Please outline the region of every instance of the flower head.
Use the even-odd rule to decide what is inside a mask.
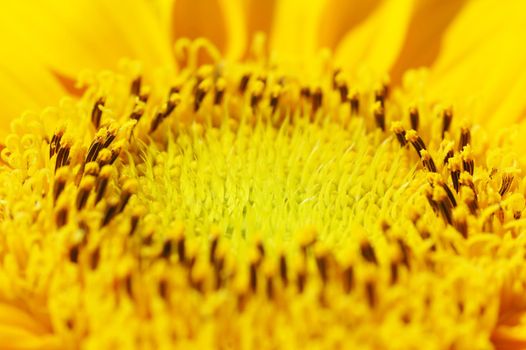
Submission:
[[[135,48],[136,60],[122,60],[110,70],[77,70],[79,66],[91,66],[87,59],[39,71],[59,91],[66,86],[73,92],[56,106],[24,114],[13,121],[0,153],[0,346],[11,349],[288,348],[449,348],[468,349],[515,348],[523,346],[524,276],[523,214],[525,205],[522,157],[515,152],[521,134],[504,124],[492,131],[496,118],[484,112],[518,111],[512,90],[503,104],[459,101],[461,89],[441,74],[455,58],[442,52],[431,70],[413,70],[401,77],[401,71],[416,64],[430,64],[428,55],[408,62],[403,58],[414,53],[414,40],[403,41],[424,25],[422,19],[437,3],[388,0],[356,8],[358,14],[337,14],[338,1],[301,6],[293,1],[265,5],[253,3],[176,1],[173,28],[177,36],[207,35],[196,39],[179,38],[175,43],[175,59],[171,61],[168,47],[160,44],[166,3],[136,1],[130,7],[133,18],[112,10],[109,25],[121,24],[135,35],[152,32],[152,52],[140,47],[142,40],[114,43]],[[457,32],[472,22],[471,16],[491,9],[488,1],[448,6],[432,26],[445,33],[445,46],[456,45]],[[199,10],[225,14],[187,22],[184,17]],[[336,23],[323,29],[317,12]],[[41,53],[40,59],[53,66],[53,52]],[[513,13],[513,5],[500,7],[495,16]],[[247,38],[261,29],[268,34],[257,34],[249,51]],[[63,11],[68,5],[51,2],[45,6]],[[78,74],[78,86],[67,83],[72,74]],[[114,3],[95,2],[93,6],[114,7]],[[492,87],[501,82],[501,74],[493,76]],[[432,44],[423,48],[435,59]],[[371,40],[389,34],[388,42]],[[444,86],[458,92],[442,95]],[[99,7],[78,8],[83,14]]]

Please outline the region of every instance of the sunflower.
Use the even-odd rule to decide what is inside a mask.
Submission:
[[[300,348],[327,349],[526,349],[526,284],[524,223],[526,181],[521,174],[526,162],[521,154],[526,76],[522,70],[526,49],[518,40],[524,33],[524,7],[519,1],[357,0],[268,1],[238,0],[186,0],[74,1],[46,0],[2,4],[2,52],[0,68],[3,105],[0,169],[0,349],[293,349]]]

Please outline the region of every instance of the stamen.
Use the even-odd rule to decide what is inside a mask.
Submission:
[[[453,116],[453,112],[451,108],[447,108],[443,110],[442,115],[442,138],[444,138],[446,132],[449,131],[449,130]]]
[[[419,113],[417,108],[415,107],[411,107],[409,110],[409,115],[411,127],[413,130],[418,131],[419,123]]]
[[[92,124],[93,124],[96,130],[98,130],[99,129],[102,115],[104,106],[105,106],[105,102],[106,102],[104,97],[100,97],[96,102],[92,110],[91,117]]]

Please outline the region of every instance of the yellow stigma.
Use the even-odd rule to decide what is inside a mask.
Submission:
[[[234,349],[359,348],[489,349],[500,339],[509,339],[502,316],[517,304],[526,305],[523,231],[524,181],[516,164],[507,154],[506,144],[489,143],[482,129],[458,119],[451,108],[441,108],[403,88],[391,87],[387,80],[372,82],[326,64],[314,72],[291,73],[265,58],[235,64],[219,62],[199,65],[195,51],[178,74],[156,79],[139,76],[127,64],[121,72],[85,73],[86,91],[80,101],[64,100],[59,107],[17,119],[0,155],[0,319],[12,316],[13,330],[0,330],[0,349],[27,338],[28,349],[168,349],[173,348]]]

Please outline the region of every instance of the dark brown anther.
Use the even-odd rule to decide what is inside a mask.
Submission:
[[[453,224],[452,213],[451,207],[448,202],[444,201],[446,200],[440,200],[442,201],[438,202],[438,206],[439,210],[442,215],[442,216],[447,223],[451,225]]]
[[[420,152],[420,156],[422,160],[422,162],[425,168],[430,172],[437,172],[437,169],[433,159],[427,150],[423,150]]]
[[[108,134],[104,143],[102,147],[103,148],[108,148],[113,141],[115,140],[116,136],[114,133],[108,133]]]
[[[401,259],[400,262],[405,266],[408,268],[410,267],[410,259],[409,261],[410,250],[409,246],[400,238],[398,238],[397,241],[401,255]]]
[[[124,182],[122,189],[118,211],[119,213],[123,211],[124,210],[132,195],[136,192],[138,185],[137,181],[133,179],[129,179]]]
[[[414,130],[410,130],[406,132],[406,138],[413,146],[417,153],[419,157],[422,157],[422,150],[426,150],[427,151],[425,144],[420,136]]]
[[[83,209],[87,202],[90,193],[94,186],[95,182],[95,180],[93,176],[89,175],[84,177],[81,181],[78,191],[76,201],[76,206],[79,211]]]
[[[137,77],[137,78],[132,81],[130,89],[130,94],[134,96],[139,96],[141,88],[142,81],[142,77],[140,76]]]
[[[462,161],[464,171],[468,172],[471,175],[475,174],[474,173],[474,160],[471,158],[467,158]]]
[[[250,265],[249,273],[250,281],[250,287],[253,293],[254,291],[254,294],[257,290],[257,262],[252,262]]]
[[[90,262],[90,266],[92,270],[94,270],[98,267],[100,260],[100,248],[98,245],[92,253],[91,252]]]
[[[374,114],[376,125],[383,131],[385,131],[385,111],[383,107],[379,106],[374,110]]]
[[[376,306],[377,300],[375,284],[373,280],[372,280],[365,282],[365,289],[367,300],[368,303],[371,308],[374,308]]]
[[[341,102],[344,103],[347,101],[348,95],[349,90],[346,84],[347,83],[342,83],[338,88],[340,95]]]
[[[401,147],[404,147],[407,143],[406,135],[406,131],[403,128],[400,122],[394,122],[392,128],[392,130],[395,134],[399,143],[400,143]]]
[[[216,254],[218,246],[219,240],[219,236],[215,234],[210,243],[209,258],[209,262],[212,264],[214,264],[216,258]]]
[[[321,255],[316,257],[316,264],[321,278],[324,284],[326,284],[328,279],[328,266],[327,256],[325,255]]]
[[[171,255],[172,251],[172,241],[170,240],[166,240],[163,245],[161,253],[161,256],[166,259],[169,259]]]
[[[471,136],[470,129],[468,128],[461,128],[461,130],[458,148],[459,152],[461,152],[464,148],[466,146],[471,143]]]
[[[258,240],[256,244],[256,247],[261,258],[262,256],[262,259],[265,255],[265,249],[262,241]]]
[[[132,214],[130,222],[130,230],[129,235],[132,236],[136,230],[138,226],[139,221],[141,216],[139,212],[136,212]]]
[[[60,148],[60,143],[64,132],[63,131],[59,131],[53,135],[49,145],[50,149],[49,157],[51,158],[55,153],[57,153]]]
[[[323,93],[321,89],[319,88],[317,88],[314,92],[312,96],[312,107],[313,113],[316,113],[318,109],[322,106],[323,98]]]
[[[135,109],[130,115],[130,119],[132,119],[138,121],[141,119],[144,113],[144,109],[140,108],[139,109]]]
[[[61,146],[58,150],[55,166],[55,172],[61,167],[69,164],[69,159],[70,147],[67,145],[63,146]]]
[[[103,197],[109,181],[109,178],[111,174],[111,169],[105,167],[110,167],[107,165],[102,169],[100,174],[97,180],[96,187],[96,196],[95,203],[98,203]]]
[[[454,152],[451,148],[446,154],[443,161],[443,164],[448,164],[449,160],[454,156]]]
[[[243,94],[246,90],[248,86],[248,84],[250,80],[250,74],[246,73],[248,74],[243,75],[240,81],[239,88],[240,93]]]
[[[116,199],[114,200],[108,200],[108,201],[104,215],[102,222],[101,221],[101,226],[105,226],[110,223],[110,221],[114,218],[118,211],[118,200]]]
[[[64,176],[60,176],[55,179],[53,191],[53,199],[55,204],[57,200],[60,195],[63,191],[65,187],[67,178]]]
[[[382,88],[375,91],[374,101],[380,104],[381,107],[385,107],[386,91],[384,87],[382,87]]]
[[[468,235],[468,225],[466,220],[464,219],[466,218],[461,218],[463,219],[458,219],[454,221],[454,226],[459,233],[461,233],[462,237],[466,239],[467,239]]]
[[[303,271],[298,272],[297,277],[297,286],[299,293],[303,293],[306,283],[306,272],[302,270]]]
[[[349,101],[350,105],[351,115],[358,115],[359,111],[360,102],[359,101],[359,95],[356,93],[355,93],[350,97]]]
[[[352,265],[349,265],[343,272],[343,289],[345,293],[348,293],[353,289],[354,285],[354,269]]]
[[[307,87],[302,87],[300,91],[300,95],[304,98],[306,99],[310,99],[311,95],[311,92],[309,88]]]
[[[449,202],[452,207],[456,207],[457,205],[456,199],[455,198],[451,190],[447,184],[445,183],[441,183],[441,187],[443,188],[447,195]]]
[[[68,213],[68,209],[66,208],[61,208],[56,214],[55,220],[56,222],[57,227],[63,227],[67,222]]]
[[[377,258],[374,249],[370,243],[366,241],[364,241],[360,246],[360,251],[362,256],[366,261],[374,264],[378,264]]]
[[[392,285],[397,283],[399,278],[399,270],[398,263],[394,261],[392,261],[390,265],[390,275],[391,279],[390,281]]]
[[[287,264],[286,257],[283,255],[281,255],[279,259],[279,264],[280,276],[282,281],[284,285],[287,285],[288,283]]]
[[[419,123],[419,112],[417,108],[415,107],[411,107],[409,110],[409,115],[411,127],[413,130],[418,131]]]
[[[456,170],[452,170],[454,171],[451,171],[451,177],[453,185],[454,188],[457,193],[459,192],[459,187],[460,171]]]
[[[99,152],[103,147],[102,141],[97,137],[92,142],[89,148],[88,153],[86,157],[85,163],[91,162],[96,160]]]
[[[178,257],[180,262],[185,262],[186,260],[186,251],[185,240],[184,236],[181,236],[179,240],[177,242],[177,251]]]
[[[502,182],[501,186],[499,190],[499,194],[502,196],[508,192],[513,182],[514,177],[510,174],[506,174],[502,176]]]
[[[273,276],[267,276],[266,283],[266,293],[267,297],[269,300],[273,300],[274,298],[274,285]]]
[[[76,244],[71,247],[70,246],[69,255],[69,260],[73,263],[78,263],[78,259],[79,255],[80,247],[78,244]]]
[[[133,298],[133,282],[132,277],[129,273],[124,279],[125,290],[130,298]]]
[[[426,193],[426,198],[428,202],[436,215],[437,214],[439,213],[439,208],[438,203],[434,201],[432,194],[432,192],[428,192],[430,193]]]
[[[452,121],[453,116],[453,112],[451,108],[446,108],[442,113],[442,138],[444,138],[446,132],[449,131],[450,126]]]
[[[181,87],[176,85],[170,88],[168,97],[172,96],[172,95],[180,93]]]
[[[270,104],[272,111],[273,115],[276,111],[278,106],[279,98],[279,94],[273,94],[270,98],[269,104]]]
[[[168,296],[168,283],[165,279],[161,279],[159,282],[158,287],[158,291],[159,295],[162,299],[166,301]]]
[[[171,99],[167,102],[166,107],[164,111],[162,119],[164,119],[170,116],[171,113],[173,112],[177,105],[177,103],[174,99],[170,98]],[[201,101],[202,103],[202,98]],[[206,92],[205,93],[206,95]],[[204,96],[203,97],[204,99]]]
[[[150,128],[150,133],[152,133],[156,130],[163,120],[164,118],[164,113],[160,112],[158,112],[152,121]]]
[[[224,95],[225,91],[226,90],[222,89],[221,90],[216,87],[216,88],[214,96],[214,105],[220,105],[222,102]]]
[[[194,99],[194,108],[193,106],[194,112],[197,112],[199,109],[203,101],[206,96],[207,92],[208,91],[201,86],[199,86],[196,91]]]
[[[332,78],[332,87],[333,89],[337,89],[339,85],[339,75],[341,72],[341,68],[337,68],[333,71]]]
[[[258,93],[253,93],[250,99],[250,104],[252,109],[258,108],[257,107],[262,98],[262,95]]]
[[[102,109],[105,105],[105,99],[106,98],[102,97],[96,101],[92,110],[91,117],[92,124],[94,125],[95,129],[99,129],[102,115],[103,112]]]

